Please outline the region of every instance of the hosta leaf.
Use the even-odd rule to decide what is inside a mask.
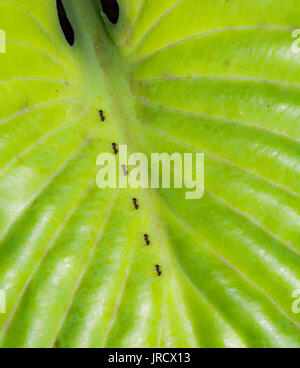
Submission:
[[[54,0],[0,0],[0,26],[7,34],[7,53],[0,56],[0,289],[6,293],[6,313],[0,315],[0,343],[2,347],[300,347],[300,315],[292,308],[294,291],[300,288],[300,127],[298,119],[300,111],[300,55],[292,52],[292,29],[299,27],[300,4],[298,0],[229,0],[119,0],[120,17],[116,25],[110,23],[97,0],[65,0],[64,4],[75,34],[75,46],[69,45],[61,29]],[[156,152],[205,152],[205,196],[199,200],[185,200],[185,189],[99,189],[96,184],[96,158],[102,152],[112,152],[112,142],[127,144],[130,152]],[[151,244],[146,246],[143,234],[150,234]],[[134,209],[132,198],[138,198],[139,210]],[[102,123],[98,111],[103,109],[106,119]],[[162,274],[158,276],[155,265],[160,265]]]

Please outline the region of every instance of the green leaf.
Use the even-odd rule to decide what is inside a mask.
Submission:
[[[120,16],[117,25],[110,24],[96,0],[65,0],[64,4],[75,33],[75,45],[69,46],[60,27],[54,0],[0,0],[0,28],[6,32],[7,52],[0,55],[0,288],[6,294],[6,314],[0,314],[0,346],[9,347],[300,347],[300,314],[295,313],[295,290],[300,289],[300,124],[300,54],[292,53],[292,29],[299,27],[300,4],[298,0],[214,0],[119,0]],[[199,200],[185,200],[185,189],[135,189],[100,190],[96,185],[96,158],[102,152],[111,152],[113,143],[127,144],[130,152],[180,152],[205,152],[205,196]],[[140,209],[135,210],[131,198],[138,198]],[[146,247],[144,233],[150,234],[151,244]],[[101,123],[99,109],[104,110],[106,121]],[[155,267],[161,266],[162,276],[158,276]]]

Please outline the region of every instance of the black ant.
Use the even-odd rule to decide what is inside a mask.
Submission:
[[[133,198],[133,203],[136,210],[140,209],[139,208],[139,206],[137,198]]]
[[[162,271],[161,270],[160,265],[155,265],[155,268],[159,277],[162,275]]]
[[[115,154],[117,155],[118,154],[118,150],[117,145],[116,143],[112,143],[112,147],[113,149]]]
[[[104,111],[103,110],[99,110],[99,115],[101,119],[101,120],[103,123],[106,119],[104,113]]]
[[[148,234],[144,234],[144,238],[147,246],[151,245],[150,244],[150,238]]]
[[[122,165],[123,172],[125,176],[128,176],[128,171],[126,165]]]

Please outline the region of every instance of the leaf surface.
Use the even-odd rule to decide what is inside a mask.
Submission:
[[[7,313],[0,315],[0,346],[5,347],[300,347],[300,315],[292,312],[293,292],[300,288],[300,124],[300,55],[292,52],[292,31],[299,25],[300,1],[242,0],[119,0],[120,17],[116,26],[110,23],[97,0],[65,0],[64,4],[75,33],[75,44],[71,48],[60,29],[55,0],[0,0],[0,28],[6,31],[7,53],[0,55],[0,288],[6,292]],[[149,157],[152,152],[205,152],[205,196],[200,200],[185,200],[185,189],[118,189],[100,190],[96,185],[96,158],[102,152],[112,152],[113,142],[128,145],[129,152],[145,152]],[[146,246],[143,234],[150,234],[151,244]],[[138,198],[139,210],[134,209],[132,198]],[[105,122],[101,122],[98,110],[104,110]],[[161,266],[162,276],[158,277],[155,267]]]

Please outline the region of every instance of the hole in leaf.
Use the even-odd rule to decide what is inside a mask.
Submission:
[[[100,0],[103,11],[104,12],[111,23],[115,24],[118,22],[120,10],[119,11],[119,6],[117,0]]]
[[[75,36],[73,28],[69,20],[64,7],[62,0],[58,0],[56,1],[57,5],[57,9],[60,25],[65,37],[70,46],[73,46],[75,41]]]

